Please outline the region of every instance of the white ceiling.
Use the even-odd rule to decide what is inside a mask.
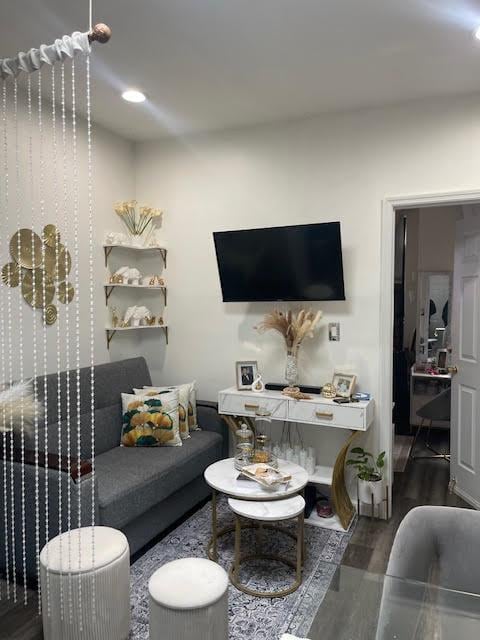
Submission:
[[[94,0],[94,21],[104,21],[113,27],[111,43],[95,46],[94,73],[94,118],[125,137],[137,140],[299,117],[319,113],[381,105],[427,97],[480,91],[480,43],[473,40],[472,32],[480,23],[480,0]],[[87,30],[88,0],[2,0],[2,19],[0,25],[0,57],[6,57],[75,30]],[[121,90],[133,86],[148,94],[148,103],[130,106],[119,98]]]

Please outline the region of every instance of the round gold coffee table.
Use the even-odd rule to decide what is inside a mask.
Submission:
[[[283,501],[302,492],[308,482],[309,478],[307,471],[302,467],[294,463],[284,460],[278,460],[279,468],[283,473],[291,476],[291,480],[287,485],[283,485],[270,489],[266,489],[256,482],[247,480],[239,480],[240,472],[234,467],[234,458],[227,458],[214,463],[208,467],[204,473],[205,480],[212,490],[212,536],[208,546],[207,556],[214,561],[218,561],[218,553],[217,546],[218,538],[235,530],[234,526],[227,526],[218,531],[217,514],[217,497],[218,493],[240,500],[260,502]],[[251,524],[246,527],[257,527],[257,524]]]
[[[302,581],[302,571],[304,556],[304,515],[305,501],[302,496],[297,495],[286,499],[266,502],[241,500],[229,498],[228,504],[235,516],[235,544],[234,559],[229,574],[232,584],[241,591],[249,595],[268,598],[283,597],[297,590]],[[242,564],[254,560],[268,560],[282,563],[295,569],[295,579],[292,585],[284,589],[273,591],[259,591],[248,587],[240,582],[240,570]],[[255,523],[262,528],[279,532],[292,538],[296,541],[296,557],[295,561],[277,554],[267,553],[257,551],[241,556],[241,546],[242,518]],[[286,529],[270,523],[286,522],[295,519],[297,520],[297,531],[296,535]]]

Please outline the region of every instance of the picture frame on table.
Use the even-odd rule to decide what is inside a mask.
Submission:
[[[353,394],[356,382],[357,376],[353,374],[335,373],[333,379],[332,383],[336,389],[337,397],[350,398]]]
[[[236,372],[237,390],[251,390],[254,381],[258,374],[258,365],[257,361],[236,361]]]

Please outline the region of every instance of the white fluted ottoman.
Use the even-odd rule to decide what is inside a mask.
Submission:
[[[40,567],[43,631],[45,640],[124,640],[128,638],[130,626],[130,566],[128,541],[123,533],[113,528],[98,526],[76,529],[53,538],[42,550],[40,556]],[[94,542],[94,553],[92,557],[92,538]]]
[[[150,640],[228,640],[228,576],[225,570],[216,563],[203,558],[188,558],[178,560],[165,564],[152,575],[149,582],[150,606]]]

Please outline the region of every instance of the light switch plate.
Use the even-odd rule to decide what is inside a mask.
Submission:
[[[338,322],[328,324],[329,340],[332,341],[340,341],[340,325],[341,324]]]

